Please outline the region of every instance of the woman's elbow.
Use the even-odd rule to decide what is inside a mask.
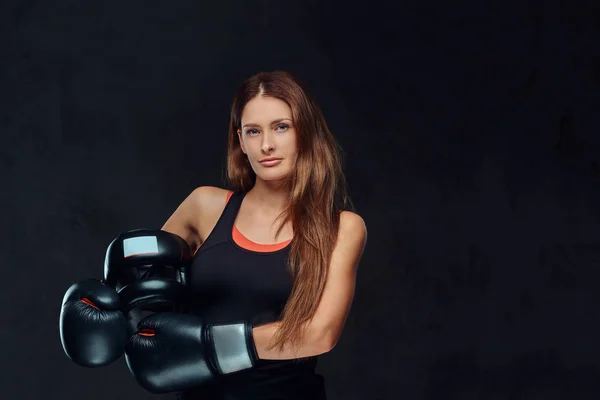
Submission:
[[[339,339],[340,334],[329,332],[324,332],[321,336],[319,343],[319,348],[322,354],[327,353],[333,350],[337,344]]]

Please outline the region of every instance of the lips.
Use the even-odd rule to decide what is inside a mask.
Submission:
[[[264,159],[260,161],[260,164],[264,167],[270,168],[280,164],[281,163],[281,159],[277,158],[267,158],[269,159]]]
[[[259,161],[261,163],[267,162],[278,161],[282,159],[279,158],[266,158]]]

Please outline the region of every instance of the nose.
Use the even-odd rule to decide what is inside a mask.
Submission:
[[[262,137],[263,139],[261,145],[261,150],[265,153],[269,153],[273,151],[275,146],[275,139],[271,133],[264,133]]]

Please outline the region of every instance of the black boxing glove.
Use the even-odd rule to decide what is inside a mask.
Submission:
[[[185,270],[192,258],[191,249],[185,240],[178,235],[162,230],[137,229],[122,233],[115,238],[109,245],[106,252],[104,267],[104,278],[107,284],[117,288],[118,290],[127,285],[141,280],[154,278],[174,280],[185,285]]]
[[[187,314],[157,313],[143,319],[138,325],[139,330],[130,339],[125,352],[127,365],[138,383],[146,390],[152,393],[166,393],[179,391],[204,384],[218,376],[251,368],[255,365],[258,358],[252,334],[252,325],[245,323],[207,326],[199,317]]]
[[[137,324],[145,316],[149,314],[162,311],[183,312],[189,304],[185,284],[185,270],[192,258],[191,250],[187,242],[179,236],[169,232],[160,230],[138,229],[122,233],[113,240],[108,247],[105,258],[104,271],[106,282],[110,285],[116,287],[121,301],[121,309],[129,321],[129,334],[134,334],[137,330]]]
[[[117,360],[123,353],[129,337],[127,329],[127,321],[121,310],[120,298],[114,289],[97,280],[90,279],[73,284],[64,295],[59,323],[60,338],[64,352],[72,361],[81,366],[88,367],[98,367],[107,365]]]

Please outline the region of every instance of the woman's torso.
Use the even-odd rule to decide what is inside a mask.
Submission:
[[[293,234],[288,226],[283,228],[279,237],[275,238],[276,225],[265,215],[260,215],[250,202],[244,202],[244,194],[240,192],[233,193],[223,189],[222,206],[214,204],[206,209],[197,228],[202,244],[196,252],[188,272],[188,283],[193,295],[193,312],[210,324],[231,323],[246,321],[256,326],[279,320],[292,288],[292,279],[286,264]],[[287,399],[306,398],[323,399],[325,395],[322,377],[315,373],[316,356],[301,360],[260,360],[255,368],[222,377],[212,385],[183,393],[181,399],[203,398],[210,399]]]

